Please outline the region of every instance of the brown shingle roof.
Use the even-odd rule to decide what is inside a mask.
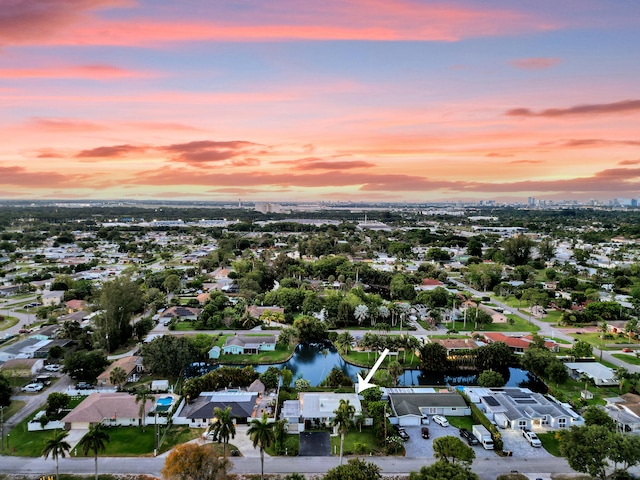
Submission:
[[[136,396],[126,393],[95,393],[90,395],[84,400],[71,412],[61,420],[66,423],[79,422],[85,422],[96,423],[108,418],[127,418],[134,419],[139,417],[139,412],[141,403],[136,404],[135,400]],[[160,395],[152,395],[153,401],[145,403],[145,415],[154,408],[155,401]]]

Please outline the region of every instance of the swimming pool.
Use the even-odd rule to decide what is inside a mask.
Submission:
[[[158,406],[170,406],[173,402],[173,397],[167,396],[169,397],[163,397],[158,399],[156,403],[157,403]]]

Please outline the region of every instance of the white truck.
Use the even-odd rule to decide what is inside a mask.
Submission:
[[[482,425],[473,425],[472,430],[473,435],[477,438],[479,443],[487,450],[494,450],[494,445],[491,434],[487,428]]]

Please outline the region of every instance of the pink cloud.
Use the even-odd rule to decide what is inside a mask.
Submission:
[[[640,160],[626,160],[618,162],[618,165],[638,165],[640,164]]]
[[[193,141],[193,142],[157,147],[160,150],[174,155],[174,161],[184,162],[190,165],[195,166],[212,162],[217,162],[235,159],[239,156],[244,156],[246,153],[255,151],[257,147],[264,147],[251,142],[243,141]],[[257,153],[262,153],[259,149]]]
[[[210,2],[196,18],[189,18],[185,11],[173,12],[170,22],[161,17],[144,21],[140,18],[111,20],[97,17],[95,10],[100,7],[122,7],[126,2],[90,0],[46,0],[43,9],[29,8],[32,0],[22,0],[5,15],[6,30],[0,37],[0,44],[44,43],[68,45],[128,45],[149,46],[180,42],[207,41],[274,41],[307,40],[450,41],[473,37],[544,30],[549,28],[548,22],[532,15],[506,9],[465,7],[444,2],[434,4],[408,0],[326,0],[321,6],[283,0],[247,2],[242,11],[226,8],[224,3]],[[203,22],[202,17],[222,20]]]
[[[117,145],[115,146],[109,146],[99,147],[87,150],[80,151],[76,156],[76,158],[109,158],[120,157],[135,153],[141,153],[146,151],[146,147],[142,147],[133,145]]]
[[[27,126],[29,129],[42,130],[56,132],[75,132],[98,131],[105,130],[106,127],[96,123],[83,120],[60,118],[33,118],[27,122]]]
[[[540,57],[536,58],[534,57],[532,58],[528,58],[518,59],[511,62],[514,66],[520,69],[529,70],[536,70],[547,69],[556,65],[560,63],[560,59],[553,57]]]
[[[505,114],[508,116],[521,117],[541,117],[552,118],[568,116],[586,116],[618,114],[622,114],[640,112],[640,100],[626,100],[622,101],[604,104],[590,104],[582,105],[566,108],[561,108],[547,109],[536,112],[526,108],[520,108],[508,110]]]
[[[85,175],[77,175],[63,174],[55,172],[43,172],[27,171],[24,167],[16,166],[0,167],[0,185],[5,185],[25,187],[29,188],[56,187],[73,187],[76,181],[87,178]]]

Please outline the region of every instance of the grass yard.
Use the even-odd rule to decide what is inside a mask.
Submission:
[[[637,357],[632,355],[621,353],[613,353],[612,356],[627,363],[634,365],[640,365],[640,358]]]
[[[356,429],[351,430],[345,437],[343,454],[355,454],[355,453],[367,455],[371,453],[375,455],[380,454],[382,451],[378,445],[377,437],[375,437],[372,428],[364,428],[362,432],[360,432]],[[337,452],[339,455],[340,447],[340,435],[330,437],[332,452]],[[359,444],[360,451],[356,452],[356,448]]]
[[[17,317],[9,316],[3,316],[3,320],[1,321],[0,322],[0,331],[5,330],[17,324],[19,320]]]
[[[471,431],[472,430],[473,422],[471,416],[465,416],[461,417],[455,416],[446,416],[451,426],[457,428],[457,429],[464,428]]]
[[[465,328],[463,321],[457,320],[453,325],[456,330],[463,331],[498,332],[537,332],[540,328],[536,325],[515,315],[510,314],[506,317],[513,320],[513,324],[508,323],[493,323],[480,326],[475,330],[473,319],[467,319]]]
[[[268,364],[281,363],[287,361],[292,356],[294,351],[293,347],[280,345],[276,345],[275,351],[265,351],[255,354],[221,355],[219,359],[221,363],[245,364],[249,365],[258,364]]]
[[[545,433],[538,433],[537,435],[542,443],[543,447],[551,454],[556,457],[561,457],[559,450],[560,442],[555,436],[555,432],[549,432]]]

